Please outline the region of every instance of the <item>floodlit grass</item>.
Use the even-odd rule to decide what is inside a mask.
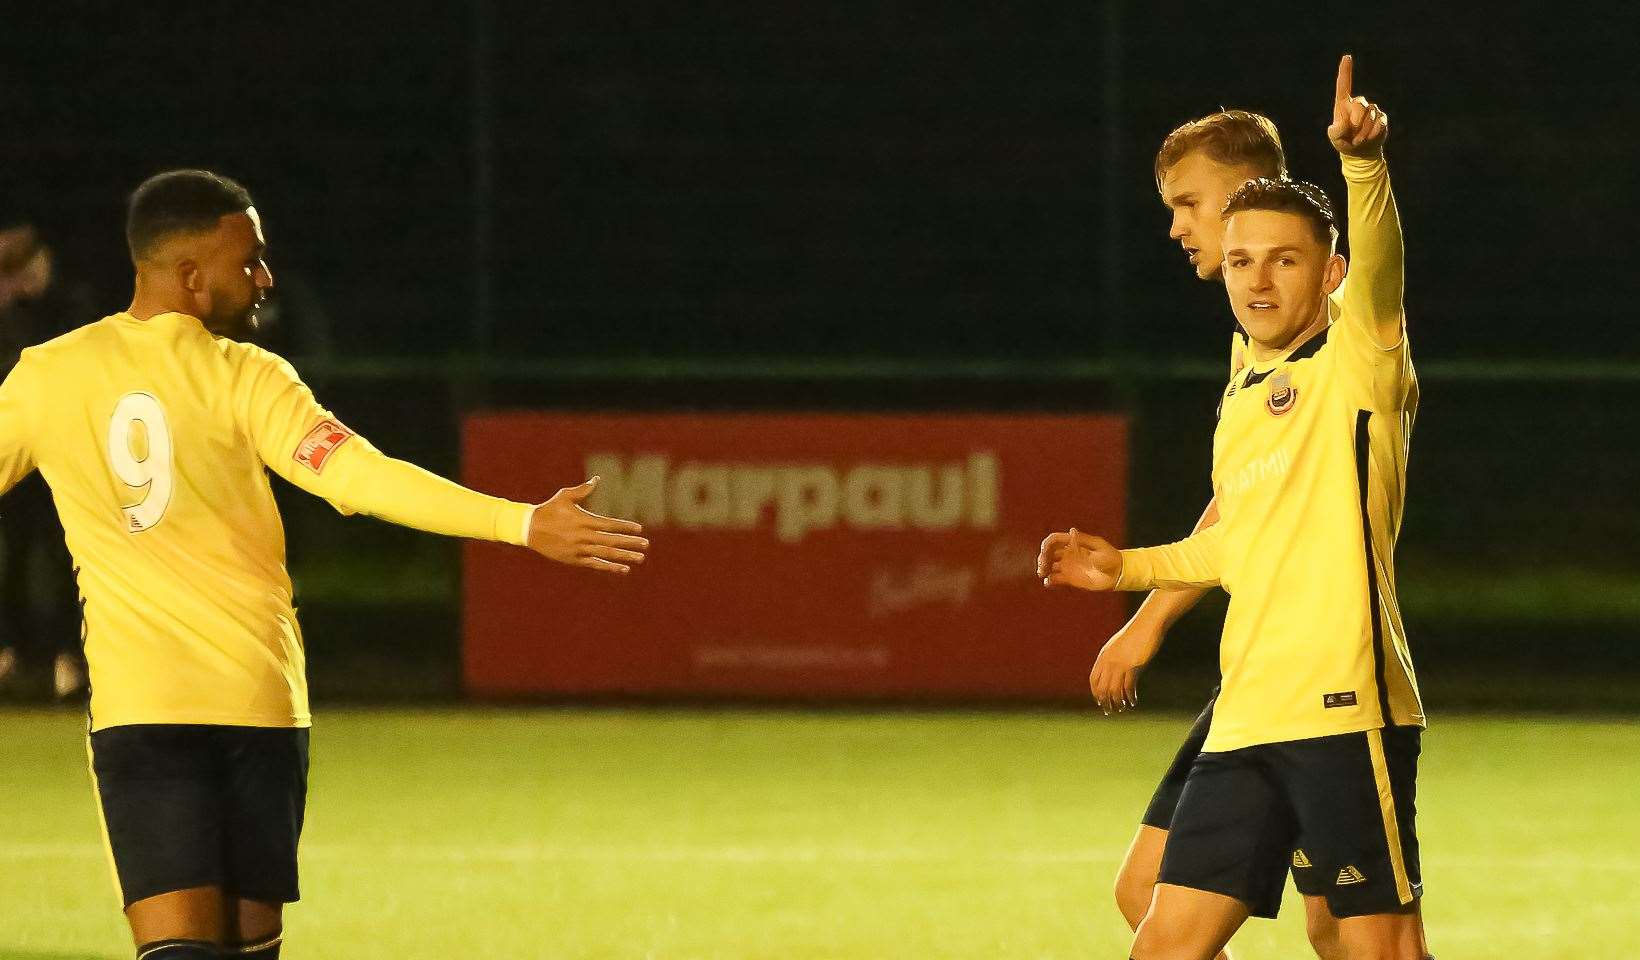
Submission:
[[[1406,616],[1426,622],[1447,623],[1589,622],[1640,623],[1640,570],[1593,569],[1565,566],[1503,571],[1410,563],[1398,570],[1398,582],[1404,585],[1403,610]]]
[[[1107,887],[1149,792],[1188,723],[1184,716],[1103,718],[1087,714],[443,709],[321,712],[313,741],[312,792],[303,855],[305,900],[289,910],[286,955],[296,960],[445,957],[620,958],[1037,958],[1126,956],[1127,935]],[[1640,726],[1609,719],[1441,718],[1426,738],[1420,805],[1432,947],[1442,959],[1618,957],[1631,951],[1640,919]],[[84,765],[83,720],[65,712],[0,712],[0,957],[33,960],[130,957],[131,953],[108,880]],[[1299,905],[1291,898],[1278,923],[1253,921],[1235,942],[1242,960],[1306,957]]]

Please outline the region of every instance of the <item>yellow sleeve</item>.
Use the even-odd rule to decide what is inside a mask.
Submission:
[[[236,392],[240,420],[266,466],[301,489],[327,500],[344,513],[360,513],[436,534],[524,545],[533,506],[477,493],[409,463],[386,456],[364,438],[353,433],[320,404],[288,363],[269,352],[248,349]]]
[[[30,367],[25,358],[18,362],[0,385],[0,495],[8,491],[35,469],[33,446],[34,420],[34,401],[29,380]]]
[[[1347,190],[1348,225],[1351,260],[1331,338],[1337,341],[1339,362],[1345,366],[1344,375],[1359,386],[1361,405],[1380,410],[1395,410],[1404,405],[1411,376],[1411,360],[1406,335],[1404,309],[1404,260],[1403,237],[1385,159],[1346,157],[1341,158]]]
[[[1352,259],[1350,270],[1351,281],[1345,288],[1342,307],[1350,317],[1367,326],[1369,334],[1388,325],[1403,326],[1404,262],[1403,238],[1386,162],[1383,158],[1364,158],[1341,156],[1347,192],[1349,242]],[[1393,347],[1395,343],[1380,341],[1380,346]]]
[[[1122,570],[1116,586],[1118,590],[1139,591],[1157,588],[1170,589],[1213,587],[1220,584],[1221,554],[1224,530],[1222,523],[1215,523],[1183,540],[1162,546],[1122,550]]]

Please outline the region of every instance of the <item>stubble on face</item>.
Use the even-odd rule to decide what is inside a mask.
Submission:
[[[256,313],[264,297],[264,289],[255,281],[266,248],[259,215],[253,206],[240,213],[225,215],[213,232],[207,279],[208,309],[209,316],[201,318],[209,330],[226,335],[243,335],[257,328]]]

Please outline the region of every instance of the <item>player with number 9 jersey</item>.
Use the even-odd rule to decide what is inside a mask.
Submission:
[[[213,336],[195,317],[173,312],[142,320],[119,312],[26,352],[0,393],[0,489],[6,489],[37,465],[51,488],[75,564],[84,607],[86,652],[91,671],[93,730],[128,724],[224,724],[297,728],[310,723],[302,646],[286,564],[284,537],[267,469],[349,513],[367,513],[440,534],[524,544],[532,505],[485,496],[383,455],[319,404],[288,363],[255,346]]]
[[[303,647],[269,470],[347,513],[363,513],[428,532],[523,545],[559,563],[627,574],[649,547],[637,523],[596,515],[580,507],[597,478],[535,505],[486,496],[384,455],[319,404],[288,363],[262,349],[217,334],[247,327],[273,284],[259,215],[243,187],[207,171],[181,170],[155,176],[133,192],[126,226],[137,282],[131,307],[25,352],[0,387],[0,494],[38,468],[50,487],[77,570],[92,691],[88,751],[110,860],[139,956],[147,960],[277,960],[283,905],[299,899],[297,855],[307,791],[309,710]]]

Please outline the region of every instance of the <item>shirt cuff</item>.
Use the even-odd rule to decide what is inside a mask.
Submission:
[[[1387,169],[1386,159],[1381,155],[1377,157],[1357,157],[1340,154],[1343,176],[1348,181],[1362,182],[1374,180],[1383,175]]]
[[[1114,588],[1119,591],[1139,591],[1151,589],[1154,585],[1154,575],[1153,566],[1144,548],[1131,548],[1120,551],[1122,566]]]
[[[537,505],[519,504],[523,507],[522,514],[522,520],[519,529],[518,539],[514,541],[514,545],[527,546],[530,538],[530,533]]]

